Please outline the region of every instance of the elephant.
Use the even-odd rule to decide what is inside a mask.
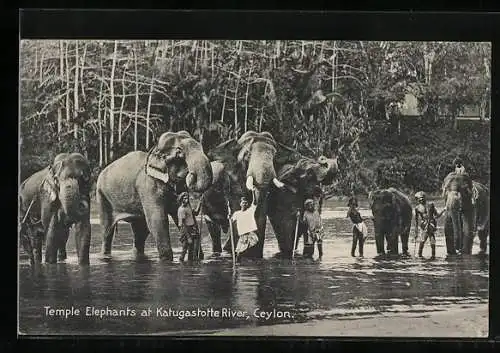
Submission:
[[[130,223],[134,234],[134,251],[138,258],[144,257],[145,242],[150,232],[156,241],[159,258],[165,261],[173,261],[173,256],[168,225],[168,214],[173,218],[175,224],[179,227],[177,212],[178,207],[177,198],[183,191],[203,192],[211,186],[213,175],[209,159],[204,152],[202,146],[185,130],[177,132],[165,132],[159,138],[157,143],[149,152],[137,151],[130,152],[109,164],[98,176],[96,191],[96,197],[99,206],[100,222],[104,230],[102,241],[102,254],[105,259],[111,256],[112,242],[117,222],[122,221]]]
[[[255,218],[259,240],[257,244],[243,253],[241,257],[261,258],[263,254],[263,248],[268,209],[267,204],[268,195],[276,189],[283,188],[284,184],[277,178],[274,161],[278,146],[272,135],[268,132],[247,131],[238,139],[231,139],[220,144],[210,151],[208,155],[212,162],[214,181],[212,187],[202,195],[201,204],[201,209],[212,239],[212,250],[215,255],[222,253],[221,230],[226,234],[230,226],[227,218],[228,212],[233,212],[239,208],[240,197],[246,196],[256,204]],[[231,251],[230,242],[227,242],[223,249]]]
[[[315,159],[304,156],[286,146],[282,145],[276,160],[278,172],[278,177],[286,186],[285,188],[273,190],[268,199],[268,217],[277,238],[279,250],[278,257],[290,258],[298,243],[299,238],[306,230],[305,225],[300,221],[303,215],[305,199],[311,199],[316,200],[320,214],[324,197],[322,186],[332,184],[339,172],[337,157],[329,158],[323,155]],[[297,228],[297,240],[294,245],[295,232]],[[297,218],[297,209],[300,213]]]
[[[445,229],[444,227],[447,251],[447,255],[456,255],[457,250],[462,254],[471,254],[474,236],[474,231],[477,229],[480,240],[481,253],[486,251],[486,242],[489,231],[489,193],[487,188],[483,184],[473,181],[468,173],[461,173],[451,172],[444,178],[442,190],[446,206]]]
[[[408,248],[408,244],[413,214],[412,206],[408,197],[402,192],[392,187],[388,188],[371,191],[368,196],[369,203],[373,216],[377,254],[381,255],[385,254],[384,247],[384,237],[387,242],[387,249],[389,254],[394,255],[398,255],[398,236],[400,236],[402,245],[402,254],[409,257]]]
[[[474,228],[477,232],[480,242],[480,254],[486,253],[487,247],[487,239],[489,235],[490,219],[490,202],[489,189],[485,185],[475,181],[473,181],[473,192]]]
[[[54,159],[51,165],[35,173],[22,182],[19,193],[20,213],[20,229],[21,243],[29,256],[31,265],[35,266],[42,262],[42,244],[45,236],[46,245],[45,262],[51,264],[66,260],[66,245],[70,230],[72,226],[75,236],[78,261],[80,265],[88,265],[91,235],[90,220],[90,207],[91,171],[89,161],[79,153],[60,153]]]
[[[266,207],[267,211],[263,218],[265,231],[265,221],[267,215],[276,235],[281,256],[291,256],[293,239],[295,233],[296,209],[301,209],[306,198],[315,196],[322,202],[321,188],[318,189],[319,183],[330,184],[338,171],[337,158],[330,159],[323,156],[317,159],[307,158],[288,146],[276,143],[277,150],[273,163],[278,174],[278,182],[273,182],[268,194]],[[203,194],[202,207],[208,229],[212,239],[212,250],[214,254],[218,254],[222,251],[221,242],[221,231],[227,233],[229,228],[227,202],[229,202],[231,210],[238,206],[240,197],[246,193],[245,188],[242,184],[242,168],[235,163],[233,157],[233,163],[229,163],[227,159],[212,162],[214,174],[214,185]],[[260,259],[263,254],[263,240],[256,252],[251,255]],[[231,242],[227,240],[223,248],[226,252],[231,252]]]

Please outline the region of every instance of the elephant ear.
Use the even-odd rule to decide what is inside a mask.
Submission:
[[[46,176],[42,182],[41,188],[46,191],[49,196],[50,202],[54,202],[58,199],[59,180],[61,175],[64,171],[64,167],[70,154],[68,153],[61,153],[56,156],[52,164],[48,166]]]
[[[235,139],[231,139],[224,142],[220,144],[213,149],[207,153],[208,158],[213,161],[219,161],[227,166],[232,166],[236,160],[237,153],[239,152],[239,145]]]
[[[224,174],[224,170],[225,170],[224,164],[219,161],[212,161],[211,164],[213,176],[213,182],[214,184],[218,182]]]
[[[275,156],[275,163],[278,168],[286,164],[290,164],[295,165],[299,160],[307,158],[301,154],[296,150],[284,144],[278,142],[276,145],[277,152]]]
[[[164,182],[165,184],[169,182],[170,178],[167,167],[173,160],[181,156],[183,152],[181,144],[181,140],[187,138],[182,135],[170,131],[162,134],[159,138],[157,143],[148,152],[145,162],[145,170],[146,174],[153,178]]]
[[[237,156],[237,162],[241,164],[242,163],[247,160],[250,154],[252,144],[254,143],[254,139],[247,139],[245,143],[246,144],[244,144],[240,146],[241,148]]]

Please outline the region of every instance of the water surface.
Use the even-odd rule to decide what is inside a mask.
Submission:
[[[68,245],[68,260],[56,265],[44,265],[39,273],[32,273],[25,255],[21,255],[20,270],[19,325],[21,333],[30,334],[192,334],[225,328],[286,323],[332,318],[347,320],[378,316],[421,314],[437,311],[467,308],[488,302],[489,257],[476,255],[466,258],[450,260],[445,258],[446,253],[441,220],[437,240],[437,260],[430,261],[430,244],[424,248],[424,258],[374,260],[376,253],[373,236],[367,239],[363,258],[350,256],[352,224],[345,218],[325,218],[326,235],[323,260],[310,262],[300,259],[294,261],[273,259],[273,255],[279,250],[271,228],[268,224],[264,260],[242,262],[234,271],[230,256],[217,261],[207,260],[199,264],[181,264],[177,261],[180,251],[177,228],[170,226],[175,261],[172,265],[158,262],[153,238],[149,238],[147,244],[148,261],[137,262],[132,253],[132,236],[129,225],[121,224],[113,245],[113,260],[103,261],[99,255],[101,231],[99,225],[93,225],[91,265],[84,270],[78,267],[74,250],[74,240],[70,238]],[[49,316],[46,308],[74,310],[68,317]],[[203,226],[203,248],[208,258],[211,247]],[[101,317],[87,313],[107,309],[107,315]],[[113,310],[122,310],[122,316],[113,316]],[[373,235],[373,224],[368,220],[369,233]],[[196,317],[187,315],[185,311],[196,311]],[[478,243],[476,238],[474,252],[478,252]],[[224,308],[226,316],[243,315],[231,317],[221,317]],[[79,316],[74,315],[77,308],[81,311]],[[414,245],[412,241],[410,251],[413,255]]]

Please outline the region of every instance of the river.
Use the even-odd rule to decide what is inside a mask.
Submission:
[[[91,264],[88,268],[80,268],[77,264],[73,238],[68,241],[68,260],[56,265],[44,265],[37,274],[31,271],[26,255],[21,254],[19,269],[19,331],[23,334],[94,335],[121,334],[195,334],[231,328],[306,322],[312,320],[373,318],[404,313],[421,313],[469,308],[488,303],[489,265],[488,256],[475,255],[458,259],[447,259],[441,219],[438,225],[436,260],[430,260],[430,244],[424,248],[424,259],[413,257],[406,259],[374,259],[376,254],[372,221],[366,221],[370,236],[365,243],[364,258],[350,256],[352,224],[345,217],[345,210],[329,203],[323,213],[326,232],[322,262],[299,259],[295,261],[274,259],[273,255],[279,250],[271,228],[268,224],[263,259],[258,261],[244,261],[233,269],[230,256],[195,264],[180,264],[177,260],[181,251],[176,226],[170,226],[175,262],[170,265],[158,262],[154,241],[150,236],[147,242],[148,261],[137,262],[132,255],[132,233],[128,224],[120,224],[113,246],[112,259],[105,261],[99,255],[101,230],[99,224],[93,224]],[[202,226],[203,248],[208,259],[211,249],[206,227]],[[478,243],[476,238],[473,252],[478,253]],[[411,240],[410,253],[414,254],[414,244]]]

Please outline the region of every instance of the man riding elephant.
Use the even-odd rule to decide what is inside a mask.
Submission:
[[[213,177],[210,163],[200,144],[186,131],[162,133],[156,145],[147,153],[140,151],[131,152],[111,163],[100,174],[97,181],[97,199],[99,206],[101,224],[104,228],[102,251],[105,257],[110,256],[114,231],[118,220],[126,221],[131,224],[134,235],[134,246],[137,257],[144,257],[144,247],[147,236],[151,233],[155,238],[160,259],[170,261],[174,259],[170,239],[168,223],[168,214],[172,217],[178,227],[177,204],[177,199],[180,194],[185,191],[203,192],[211,186]]]
[[[387,249],[390,255],[398,255],[398,238],[401,238],[403,256],[409,256],[408,249],[408,243],[413,212],[411,203],[408,197],[400,191],[391,187],[391,188],[375,190],[368,194],[369,204],[372,211],[375,231],[375,235],[377,254],[381,255],[385,254],[384,247],[384,238],[387,242]]]
[[[58,259],[62,261],[66,259],[66,243],[69,235],[70,227],[74,227],[78,260],[80,265],[88,265],[91,233],[90,226],[90,202],[91,174],[89,162],[84,156],[78,153],[62,153],[56,156],[52,164],[30,176],[21,184],[19,194],[21,212],[20,229],[21,242],[30,257],[31,265],[42,263],[42,244],[44,236],[46,241],[46,262],[51,264],[56,263]]]

